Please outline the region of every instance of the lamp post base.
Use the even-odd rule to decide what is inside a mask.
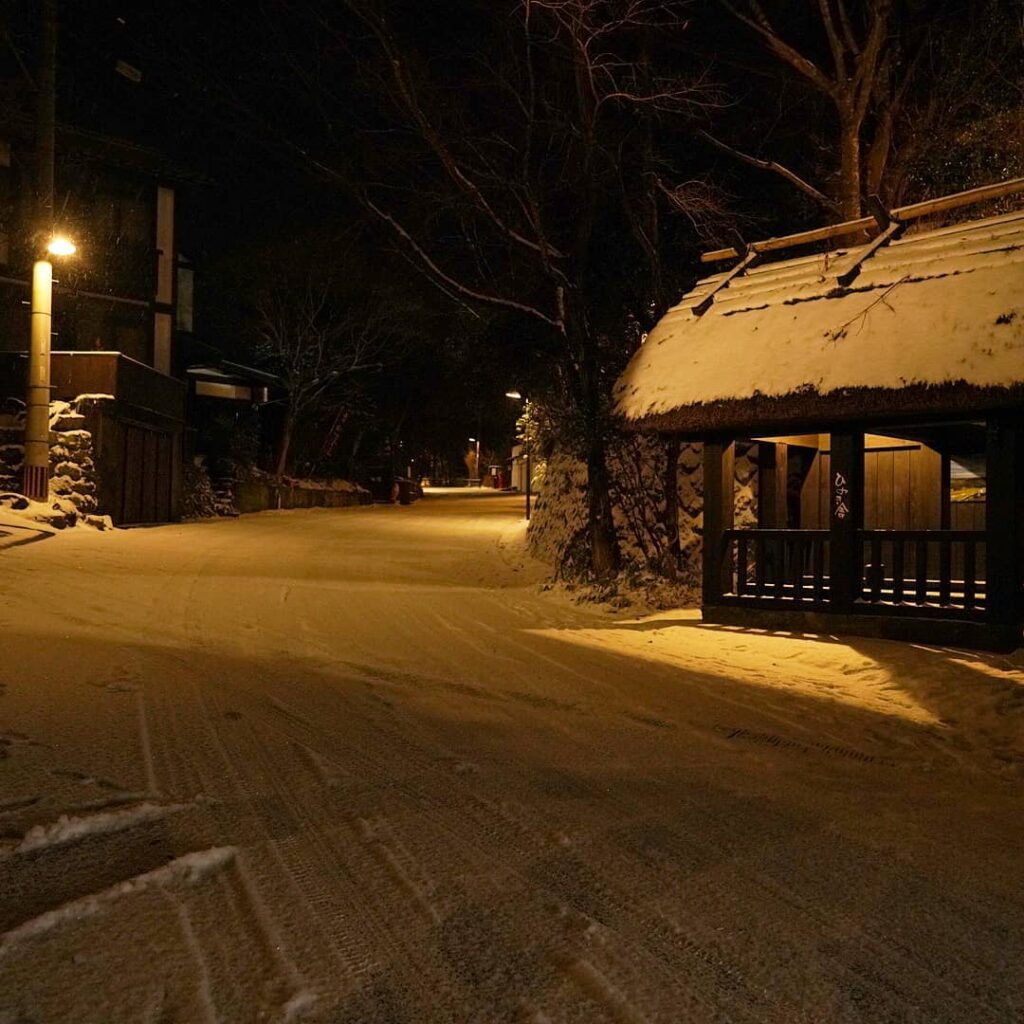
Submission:
[[[32,500],[43,501],[48,498],[48,484],[49,474],[48,467],[33,465],[25,465],[23,473],[23,486],[25,496]]]

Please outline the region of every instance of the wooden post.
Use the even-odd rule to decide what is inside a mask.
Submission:
[[[948,453],[942,453],[941,458],[940,481],[940,530],[951,530],[951,460]]]
[[[703,579],[702,603],[708,606],[716,603],[728,587],[729,563],[723,556],[723,538],[725,530],[732,528],[734,515],[734,443],[717,441],[704,441],[703,448],[703,533],[702,537]]]
[[[788,506],[787,495],[788,473],[788,447],[785,443],[758,442],[758,475],[757,514],[759,528],[785,530],[788,526]],[[765,539],[755,546],[756,565],[755,570],[759,577],[779,582],[783,577],[783,543],[778,539]]]
[[[830,604],[832,611],[849,613],[861,591],[861,553],[859,549],[859,532],[862,528],[864,499],[864,436],[862,432],[839,432],[831,434],[830,483]]]
[[[1008,420],[992,419],[987,422],[986,437],[986,502],[985,509],[986,531],[986,612],[990,622],[1013,626],[1021,621],[1021,569],[1024,558],[1024,532],[1021,503],[1024,493],[1023,452],[1021,424]]]
[[[758,524],[759,528],[784,529],[788,527],[787,483],[788,479],[788,448],[787,444],[758,441],[758,491],[757,510]]]

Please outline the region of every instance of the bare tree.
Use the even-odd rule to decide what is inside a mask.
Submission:
[[[419,5],[403,0],[292,0],[288,5],[257,3],[260,44],[211,59],[190,39],[180,47],[180,60],[215,96],[225,126],[309,172],[367,211],[412,267],[464,309],[524,336],[544,360],[550,390],[562,404],[565,441],[588,466],[592,568],[603,575],[618,562],[606,463],[611,382],[632,349],[626,314],[652,320],[681,282],[665,282],[666,211],[690,234],[715,209],[717,194],[692,168],[693,157],[678,143],[679,129],[718,98],[704,76],[680,53],[690,0],[499,0],[485,4]]]
[[[651,0],[520,0],[508,9],[510,31],[501,48],[476,57],[475,64],[490,98],[482,116],[470,101],[460,106],[387,17],[387,5],[366,0],[347,0],[374,38],[388,76],[388,94],[436,166],[444,211],[454,210],[463,247],[447,266],[429,235],[426,239],[369,184],[362,189],[362,202],[388,227],[427,276],[459,301],[489,305],[526,316],[550,337],[569,408],[576,423],[578,451],[587,465],[592,569],[602,575],[618,564],[606,455],[608,389],[610,383],[609,338],[598,321],[595,266],[609,199],[619,204],[648,265],[648,315],[656,315],[664,301],[658,211],[663,208],[697,217],[714,205],[714,191],[706,184],[675,182],[669,161],[657,162],[652,144],[654,118],[688,118],[716,99],[700,75],[660,74],[653,69],[647,44],[653,33],[679,33],[685,26],[682,5]],[[623,149],[641,135],[645,140],[638,189],[621,177]]]
[[[1008,57],[1021,46],[1019,23],[1016,38],[1005,7],[994,1],[960,5],[926,1],[911,5],[895,0],[804,0],[803,9],[818,29],[817,40],[805,39],[797,46],[758,0],[719,0],[720,4],[759,39],[767,52],[784,65],[832,110],[835,144],[826,144],[823,152],[836,154],[833,165],[825,171],[826,182],[815,183],[782,162],[757,156],[709,131],[702,133],[708,142],[747,164],[781,176],[834,216],[853,220],[861,215],[864,195],[883,194],[893,204],[902,197],[911,165],[920,164],[928,152],[951,143],[963,114],[1006,75]],[[786,12],[802,12],[799,4]]]
[[[384,314],[365,308],[339,308],[330,278],[325,276],[319,281],[307,281],[304,289],[282,284],[262,292],[256,301],[257,356],[280,376],[284,393],[285,414],[275,459],[275,472],[281,476],[287,471],[296,425],[331,396],[339,413],[345,404],[345,392],[362,372],[380,369],[382,352],[389,335],[389,320]]]
[[[720,1],[740,21],[757,34],[771,53],[794,70],[831,102],[837,119],[839,148],[838,179],[834,199],[828,198],[793,172],[772,161],[759,161],[737,152],[746,161],[783,175],[813,198],[833,208],[845,219],[855,219],[861,215],[861,131],[873,97],[879,87],[879,69],[884,65],[893,5],[892,0],[869,0],[859,5],[865,12],[859,33],[845,0],[816,0],[822,28],[827,39],[830,67],[815,61],[784,39],[757,0],[749,0],[741,7],[728,0]]]

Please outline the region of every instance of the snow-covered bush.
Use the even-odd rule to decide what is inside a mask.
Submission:
[[[182,509],[183,517],[187,519],[198,518],[210,518],[217,515],[216,500],[212,484],[203,459],[197,456],[191,463],[186,463],[183,470]]]
[[[543,476],[543,483],[534,505],[528,535],[531,552],[539,559],[555,566],[560,574],[570,574],[581,548],[587,549],[583,538],[587,525],[586,465],[569,455],[556,454],[545,462]]]
[[[670,567],[669,539],[665,524],[665,490],[667,449],[664,441],[657,436],[628,434],[613,439],[607,449],[614,519],[625,574],[659,577]],[[588,567],[586,465],[571,456],[559,454],[549,458],[529,531],[531,553],[555,567],[556,574],[566,579],[586,575]],[[694,443],[681,444],[677,466],[679,558],[675,574],[682,584],[695,587],[700,578],[703,483],[701,445]],[[738,443],[735,456],[735,521],[737,526],[756,526],[757,445]]]

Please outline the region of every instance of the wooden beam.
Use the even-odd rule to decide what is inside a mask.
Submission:
[[[752,243],[747,250],[761,254],[850,234],[871,229],[876,223],[873,217],[868,216],[855,220]],[[709,263],[738,258],[740,254],[733,247],[702,254],[700,262]]]
[[[861,558],[859,533],[863,525],[864,489],[864,434],[859,432],[838,432],[831,435],[830,488],[830,602],[832,610],[842,613],[852,609],[861,591]]]
[[[986,618],[993,624],[1019,625],[1021,621],[1021,569],[1024,535],[1019,504],[1024,487],[1022,480],[1022,432],[1021,423],[999,418],[988,420],[986,434],[986,553]]]
[[[739,264],[732,268],[708,293],[699,303],[692,307],[693,313],[699,317],[704,315],[712,306],[716,294],[729,287],[732,281],[743,274],[758,258],[758,253],[754,251],[748,251]]]
[[[787,528],[787,503],[788,447],[784,444],[761,441],[758,445],[758,473],[757,482],[758,492],[757,501],[758,527],[783,529]]]
[[[958,193],[903,206],[892,211],[893,217],[904,222],[1016,193],[1024,192],[1024,176]],[[747,252],[764,253],[857,233],[877,226],[876,218],[872,215],[837,224],[752,243]],[[701,262],[710,263],[739,258],[741,254],[735,248],[729,247],[702,254]]]
[[[905,231],[906,223],[899,220],[892,220],[871,242],[857,252],[853,261],[836,277],[840,286],[847,287],[859,276],[865,262],[869,260],[879,249],[886,246]]]

